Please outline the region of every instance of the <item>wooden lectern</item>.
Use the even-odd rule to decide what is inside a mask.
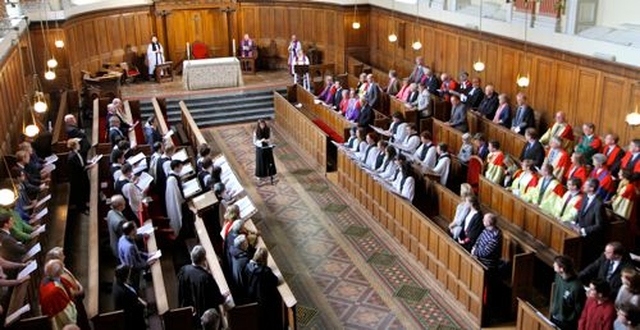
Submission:
[[[160,83],[168,81],[173,81],[172,61],[168,61],[163,63],[156,66],[154,72],[155,78],[158,83]]]

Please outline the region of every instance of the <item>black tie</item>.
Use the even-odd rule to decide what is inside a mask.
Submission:
[[[576,196],[574,195],[570,195],[569,197],[564,203],[560,213],[560,218],[563,215],[566,209],[566,208],[571,200]]]
[[[614,263],[613,261],[609,261],[609,264],[607,272],[607,282],[611,282],[610,281],[613,275],[614,271]]]
[[[429,145],[423,144],[423,148],[421,152],[420,160],[423,161],[424,161],[429,149],[430,149],[431,145]]]
[[[538,200],[538,204],[540,204],[542,200],[544,194],[548,186],[551,181],[549,178],[544,178],[542,184],[539,194]]]

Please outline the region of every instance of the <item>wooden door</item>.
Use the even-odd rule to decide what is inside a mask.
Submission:
[[[227,15],[218,8],[211,9],[183,10],[174,10],[167,17],[167,35],[168,47],[172,61],[178,61],[186,57],[186,43],[192,44],[197,41],[205,43],[208,47],[209,57],[219,57],[230,56],[230,44],[227,20]]]

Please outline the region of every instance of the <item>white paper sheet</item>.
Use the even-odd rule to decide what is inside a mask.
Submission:
[[[36,209],[43,205],[43,204],[47,202],[51,199],[52,195],[50,194],[48,194],[48,195],[44,197],[36,203],[35,207]]]
[[[183,183],[182,187],[185,199],[188,199],[202,191],[200,184],[197,178],[195,178]]]
[[[13,313],[6,317],[5,322],[5,326],[9,325],[16,321],[17,320],[24,314],[30,311],[30,306],[28,303]]]
[[[173,160],[177,160],[184,161],[188,159],[189,158],[187,153],[185,149],[181,149],[175,153],[171,158]]]
[[[143,191],[147,189],[153,180],[154,180],[152,176],[145,172],[141,172],[137,181],[135,184],[139,189]]]
[[[35,260],[31,260],[19,273],[17,277],[18,281],[19,280],[31,274],[33,271],[37,269],[37,261]]]
[[[33,246],[27,253],[24,258],[24,260],[27,260],[31,258],[41,251],[41,245],[39,242]]]
[[[145,234],[149,235],[153,233],[154,231],[153,223],[149,222],[147,223],[141,227],[138,228],[136,232],[139,235],[145,235]]]
[[[128,157],[127,162],[132,165],[133,165],[145,159],[146,158],[144,154],[144,153],[141,152],[129,158]]]
[[[37,221],[41,220],[42,218],[48,214],[48,208],[44,207],[34,218],[34,220]]]

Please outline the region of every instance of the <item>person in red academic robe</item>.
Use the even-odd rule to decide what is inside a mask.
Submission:
[[[515,195],[529,202],[526,198],[527,193],[530,189],[534,189],[537,185],[539,176],[535,171],[533,161],[529,159],[526,159],[521,162],[521,169],[516,172],[513,177],[512,183],[509,190]]]
[[[604,141],[605,145],[602,152],[607,158],[605,165],[610,171],[612,175],[616,175],[619,171],[621,161],[625,154],[624,150],[618,145],[619,138],[617,134],[606,134]]]
[[[564,112],[560,111],[555,114],[555,123],[544,133],[540,139],[540,141],[543,145],[547,145],[552,137],[556,137],[560,138],[562,147],[566,150],[571,151],[575,139],[572,127],[566,121]]]
[[[617,314],[613,301],[609,298],[610,290],[609,284],[603,280],[599,279],[591,281],[587,293],[588,297],[579,320],[578,325],[578,330],[613,330],[613,324],[616,318]]]
[[[446,102],[450,102],[450,91],[454,91],[453,92],[457,91],[458,87],[458,83],[453,79],[452,79],[448,73],[443,73],[441,76],[441,81],[442,81],[440,89],[440,93]]]
[[[606,157],[602,154],[598,153],[592,157],[593,165],[593,169],[589,176],[590,178],[594,178],[598,180],[600,184],[597,194],[604,202],[608,201],[615,190],[613,179],[609,171],[604,164],[606,161]]]
[[[627,170],[622,170],[619,175],[620,181],[615,195],[610,200],[613,211],[620,216],[631,221],[630,226],[635,233],[636,229],[637,215],[637,210],[636,203],[638,200],[638,196],[639,192],[634,185],[630,183],[629,179],[632,173]]]
[[[571,165],[571,160],[569,155],[562,147],[562,141],[559,137],[555,137],[550,138],[549,145],[549,149],[546,157],[544,163],[549,164],[553,167],[553,173],[556,178],[560,180],[564,178],[566,173],[568,172]]]
[[[629,146],[629,150],[628,151],[623,158],[621,162],[621,169],[628,170],[631,174],[629,181],[633,183],[636,187],[636,188],[640,189],[640,138],[632,140]]]
[[[586,182],[587,176],[587,171],[585,166],[585,162],[582,154],[578,152],[574,152],[571,157],[571,165],[566,173],[564,178],[564,182],[566,182],[572,178],[579,178],[582,183]]]
[[[39,300],[42,313],[50,318],[53,330],[61,330],[65,325],[72,324],[76,324],[77,318],[77,311],[75,305],[68,293],[69,291],[64,285],[61,280],[61,276],[64,271],[64,264],[59,260],[51,260],[45,264],[44,273],[45,276],[39,288]]]

